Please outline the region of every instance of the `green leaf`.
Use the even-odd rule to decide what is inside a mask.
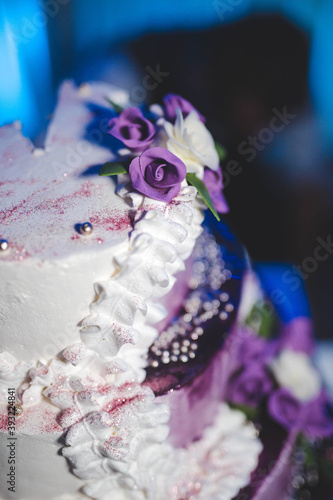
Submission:
[[[99,172],[100,177],[101,176],[109,176],[122,174],[127,173],[127,171],[123,165],[124,164],[118,163],[106,162],[101,168]]]
[[[264,303],[258,302],[255,304],[249,314],[245,320],[245,324],[249,326],[260,336],[267,339],[271,338],[273,334],[276,321],[276,315],[272,304],[265,301]]]
[[[186,178],[189,184],[190,184],[195,187],[205,203],[214,215],[219,222],[220,220],[219,216],[217,212],[218,211],[216,211],[209,193],[207,188],[203,182],[203,181],[198,178],[195,173],[187,173]]]
[[[216,142],[215,145],[216,150],[218,154],[220,162],[224,160],[227,155],[227,152],[225,148],[220,144]]]
[[[108,97],[105,97],[106,101],[111,105],[116,112],[117,113],[121,113],[125,108],[122,106],[118,104],[113,101]]]
[[[316,466],[317,462],[316,452],[315,449],[307,437],[302,434],[298,436],[298,441],[301,447],[302,447],[305,454],[305,459],[304,461],[307,467],[310,468]]]

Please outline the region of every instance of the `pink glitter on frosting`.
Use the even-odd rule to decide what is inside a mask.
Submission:
[[[128,213],[124,213],[119,211],[118,213],[112,213],[111,216],[107,214],[98,214],[94,215],[90,218],[90,222],[97,227],[101,227],[102,226],[105,230],[110,231],[121,231],[126,230],[131,228],[131,221],[130,217]]]
[[[2,227],[0,237],[6,239],[10,243],[9,251],[1,255],[1,261],[24,261],[30,257],[41,262],[56,258],[62,258],[78,252],[84,252],[86,247],[98,249],[111,247],[127,237],[132,227],[129,216],[130,208],[126,202],[115,194],[115,180],[98,176],[93,167],[112,160],[112,151],[84,137],[96,115],[87,108],[86,96],[78,91],[72,83],[67,83],[62,88],[57,107],[46,135],[45,148],[35,149],[33,144],[23,136],[19,127],[15,124],[1,127],[0,161],[1,175],[0,190],[0,223]],[[94,226],[93,237],[77,237],[74,231],[75,225],[89,220]],[[101,91],[88,98],[101,102]],[[19,255],[15,251],[24,246],[26,252]]]
[[[30,407],[25,407],[22,414],[16,417],[15,425],[17,432],[22,432],[26,434],[45,434],[54,433],[61,434],[63,430],[56,420],[56,418],[60,410],[45,403],[41,403]],[[7,408],[5,413],[0,414],[0,431],[6,433],[8,429],[8,423]]]

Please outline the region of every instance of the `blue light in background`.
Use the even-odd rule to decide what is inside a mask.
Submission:
[[[33,137],[40,131],[46,119],[47,110],[51,109],[52,97],[51,72],[46,27],[48,20],[41,10],[38,0],[18,0],[14,2],[10,0],[3,0],[0,9],[0,66],[1,70],[0,87],[0,126],[18,119],[22,122],[24,134]]]
[[[272,300],[280,319],[286,323],[298,317],[311,317],[309,304],[303,281],[290,265],[286,264],[272,263],[257,263],[254,267],[260,279],[263,288],[268,298]]]
[[[333,57],[332,53],[333,41],[333,0],[213,0],[209,1],[203,0],[94,0],[71,0],[69,6],[71,14],[68,43],[73,44],[75,57],[72,64],[77,64],[78,55],[83,56],[90,50],[98,50],[102,54],[122,43],[148,32],[169,31],[179,29],[202,29],[234,21],[252,13],[269,12],[280,13],[312,34],[312,43],[309,81],[314,104],[320,115],[325,118],[328,130],[333,138]],[[51,82],[51,69],[47,33],[48,21],[56,15],[62,16],[61,5],[66,2],[32,0],[2,0],[0,7],[0,65],[2,74],[0,80],[0,125],[18,119],[22,121],[25,133],[33,136],[44,126],[47,113],[53,109],[54,93]],[[50,3],[59,5],[56,14],[47,11]],[[64,57],[59,52],[57,66],[61,68]],[[59,74],[56,79],[61,79],[67,75]]]
[[[74,41],[76,50],[88,49],[97,43],[104,44],[112,44],[132,39],[146,32],[155,32],[180,29],[201,29],[237,20],[251,13],[280,13],[306,30],[311,31],[319,0],[212,0],[208,2],[204,0],[143,0],[139,1],[127,0],[97,0],[93,3],[89,0],[73,0],[74,20]]]
[[[93,3],[89,0],[73,0],[74,20],[74,32],[75,48],[78,52],[98,44],[102,47],[107,46],[135,38],[147,32],[156,32],[181,29],[202,29],[221,24],[242,16],[247,13],[252,0],[209,0],[142,0],[138,1],[128,0],[113,0],[109,1],[97,0]]]
[[[333,137],[333,4],[332,0],[322,0],[315,19],[312,40],[309,79],[311,92],[314,104],[319,114],[325,121],[326,126],[332,141]]]

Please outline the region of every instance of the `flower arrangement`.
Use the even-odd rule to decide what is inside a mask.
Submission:
[[[267,412],[269,416],[288,431],[295,430],[310,439],[330,437],[333,433],[333,416],[329,398],[322,384],[320,377],[311,360],[312,344],[305,338],[301,348],[297,339],[300,329],[304,335],[312,330],[305,325],[311,321],[306,318],[297,318],[283,327],[287,334],[282,333],[278,339],[261,337],[248,325],[241,326],[236,333],[237,357],[235,370],[231,373],[228,391],[228,398],[230,402],[245,409],[252,417],[261,412]]]
[[[105,176],[124,174],[128,174],[134,190],[147,197],[167,203],[175,199],[184,187],[191,185],[196,188],[198,194],[219,221],[219,213],[224,213],[229,210],[223,194],[223,181],[220,163],[225,155],[224,149],[219,145],[214,143],[213,137],[205,125],[205,119],[190,102],[178,95],[168,93],[163,100],[163,105],[152,105],[146,113],[135,107],[121,108],[110,101],[117,115],[109,121],[109,133],[119,141],[118,158],[117,162],[109,162],[103,165],[99,174]]]

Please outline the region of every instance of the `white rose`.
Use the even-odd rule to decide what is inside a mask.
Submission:
[[[271,366],[272,371],[279,385],[290,390],[294,396],[301,401],[305,402],[313,399],[319,394],[321,387],[320,377],[312,364],[310,357],[304,353],[285,349],[281,352],[279,356],[272,361]]]
[[[189,115],[184,119],[182,113],[177,108],[177,116],[175,124],[165,121],[164,128],[167,135],[166,144],[167,149],[181,159],[185,163],[188,172],[196,174],[201,180],[203,177],[205,165],[213,170],[217,170],[219,166],[219,159],[212,136],[200,119],[198,115],[195,111],[191,111]]]

